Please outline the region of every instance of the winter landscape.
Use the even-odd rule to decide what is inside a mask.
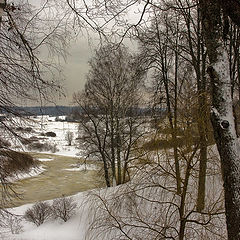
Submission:
[[[132,180],[126,184],[106,189],[102,173],[102,164],[96,160],[84,160],[84,146],[77,144],[80,132],[78,123],[65,121],[65,115],[59,118],[46,116],[28,117],[26,122],[16,118],[13,122],[19,122],[22,127],[18,127],[18,131],[22,131],[25,141],[20,141],[19,139],[5,136],[9,141],[14,140],[11,145],[16,150],[30,153],[40,164],[24,172],[20,171],[15,173],[8,181],[13,183],[15,190],[22,195],[20,199],[16,199],[10,203],[15,207],[5,209],[9,212],[2,213],[1,228],[1,239],[20,239],[24,240],[53,239],[113,239],[120,238],[125,231],[135,239],[147,236],[152,240],[157,236],[152,228],[156,228],[160,222],[170,224],[168,231],[172,235],[176,234],[174,229],[178,223],[177,204],[181,207],[181,200],[171,189],[175,189],[174,178],[167,176],[165,172],[171,172],[171,160],[165,160],[171,156],[173,152],[159,151],[150,151],[145,156],[148,160],[145,164],[135,163],[136,168],[132,173]],[[199,231],[204,236],[212,240],[216,236],[223,239],[226,237],[225,220],[223,213],[223,200],[222,181],[219,173],[220,167],[216,147],[212,146],[208,151],[210,160],[208,164],[209,171],[207,176],[206,193],[208,197],[207,206],[212,210],[212,216],[204,217],[194,212],[195,204],[192,196],[197,188],[197,180],[193,178],[189,180],[186,201],[188,201],[187,208],[192,224],[186,227],[186,233],[189,239],[198,239]],[[34,202],[41,203],[53,204],[54,199],[71,199],[71,203],[75,205],[66,222],[61,218],[45,216],[43,223],[39,224],[26,218],[26,212],[33,207]],[[194,221],[211,221],[215,228],[205,228],[203,223],[194,225]],[[34,145],[36,141],[51,149],[48,150],[40,148],[40,152],[36,152]],[[70,131],[73,136],[70,146],[67,136]],[[198,232],[193,234],[188,228],[194,227]],[[43,137],[43,135],[51,131],[52,137]],[[151,129],[147,126],[147,133],[153,133]],[[25,143],[26,139],[32,139],[32,143]],[[197,164],[197,154],[194,160]],[[28,126],[28,131],[23,130]],[[34,150],[29,152],[29,148]],[[162,218],[158,219],[160,214]]]
[[[181,240],[240,240],[240,24],[240,0],[90,0],[0,0],[0,240],[112,240],[116,239],[147,240],[162,240],[166,239]]]

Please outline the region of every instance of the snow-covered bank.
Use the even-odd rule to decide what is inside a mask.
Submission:
[[[16,234],[6,233],[3,240],[88,240],[133,239],[161,239],[157,237],[162,235],[164,229],[164,236],[168,236],[169,239],[178,239],[178,231],[180,223],[179,214],[179,208],[181,204],[181,197],[175,193],[173,186],[175,186],[175,179],[165,173],[170,170],[169,162],[166,161],[165,169],[156,164],[150,165],[138,174],[131,182],[115,187],[103,189],[97,189],[76,194],[72,197],[77,203],[78,207],[74,216],[67,223],[52,219],[47,221],[38,228],[24,220],[20,223],[23,225],[22,232]],[[185,239],[191,240],[214,239],[226,239],[226,233],[225,218],[222,210],[223,204],[221,191],[222,187],[219,174],[212,174],[207,175],[207,195],[206,208],[207,214],[201,214],[195,211],[197,180],[193,177],[189,183],[189,190],[187,194],[185,209],[188,220],[185,231],[186,236]],[[23,215],[26,209],[32,205],[25,205],[17,208],[11,209],[11,212],[19,215]],[[161,165],[164,166],[163,158]],[[126,239],[126,235],[130,237]]]
[[[1,232],[0,239],[3,240],[81,240],[85,239],[86,233],[88,226],[88,214],[85,201],[87,197],[88,192],[84,193],[80,193],[73,196],[73,199],[78,203],[78,209],[76,215],[66,222],[62,222],[58,220],[53,220],[47,221],[38,227],[31,223],[26,222],[23,218],[21,222],[22,228],[20,234],[12,234],[9,228],[4,230],[0,228]],[[10,212],[20,216],[24,215],[25,211],[32,206],[32,204],[28,204],[15,208],[9,210]]]
[[[31,167],[28,172],[18,172],[16,173],[12,176],[7,178],[7,179],[9,182],[13,182],[29,178],[38,176],[38,175],[42,174],[45,170],[46,169],[42,166],[38,166],[36,167]]]

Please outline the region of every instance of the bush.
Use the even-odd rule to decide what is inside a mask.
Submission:
[[[24,131],[29,133],[33,131],[34,130],[30,127],[28,127],[24,129]]]
[[[22,127],[17,127],[16,130],[22,132],[29,133],[33,131],[33,128],[29,127],[24,128]]]
[[[50,145],[50,151],[53,153],[55,153],[60,150],[57,148],[57,144],[52,144],[54,145]]]
[[[48,219],[52,216],[52,209],[50,205],[46,202],[39,202],[35,204],[25,212],[24,216],[25,220],[33,223],[38,226],[39,226],[45,222]]]
[[[4,139],[1,137],[0,140],[0,147],[5,147],[6,148],[11,147],[11,144],[8,140]]]
[[[46,150],[44,144],[39,142],[34,142],[28,145],[28,147],[29,150],[35,150],[42,151]]]
[[[21,138],[20,140],[23,145],[27,145],[31,143],[30,139],[25,138]]]
[[[58,151],[57,146],[56,144],[44,143],[36,142],[34,142],[28,145],[28,149],[31,151],[50,151],[54,153]]]
[[[10,230],[12,234],[20,234],[18,233],[22,232],[22,224],[21,226],[22,217],[12,214],[11,214],[7,212],[1,211],[0,214],[0,227],[7,230]]]
[[[36,166],[37,166],[37,163],[32,156],[26,153],[21,153],[21,152],[1,150],[0,153],[0,163],[1,169],[0,173],[6,176],[10,176],[20,171],[25,172],[23,171],[28,171],[31,167]]]
[[[45,136],[52,137],[56,137],[56,133],[52,132],[47,132],[46,131]]]
[[[64,196],[60,198],[54,200],[53,203],[52,207],[53,215],[55,218],[59,218],[63,220],[65,222],[69,220],[75,213],[76,207],[77,209],[77,205],[76,202],[70,197],[66,197]]]

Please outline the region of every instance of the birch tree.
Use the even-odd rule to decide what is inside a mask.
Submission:
[[[107,186],[124,183],[129,177],[128,171],[130,162],[134,160],[136,152],[137,144],[138,139],[142,136],[141,121],[137,116],[138,105],[140,102],[140,86],[142,86],[144,73],[143,69],[134,56],[130,54],[125,46],[118,46],[110,44],[104,46],[97,50],[95,55],[90,62],[90,70],[87,77],[87,81],[83,94],[76,94],[74,98],[85,116],[81,121],[80,132],[82,128],[82,139],[85,144],[86,152],[86,156],[96,157],[103,162],[104,168],[104,174]]]
[[[212,94],[212,106],[211,117],[215,138],[221,161],[225,193],[225,199],[226,217],[228,232],[228,239],[239,239],[240,235],[240,177],[239,173],[240,169],[240,163],[239,159],[240,153],[240,148],[237,136],[234,122],[232,96],[231,93],[231,84],[230,69],[225,41],[226,34],[228,34],[228,16],[238,23],[239,18],[235,13],[240,10],[239,1],[220,1],[214,0],[206,1],[202,0],[198,2],[200,3],[204,33],[210,65],[207,70],[211,80]],[[222,30],[226,28],[224,33]]]
[[[198,1],[190,1],[187,6],[182,6],[182,8],[190,10],[197,5],[200,7],[201,21],[203,28],[203,33],[210,65],[207,69],[211,82],[212,108],[211,113],[211,119],[215,138],[221,161],[225,193],[225,200],[226,216],[228,231],[228,239],[239,239],[240,229],[240,177],[239,173],[240,169],[240,163],[239,159],[240,153],[240,148],[237,137],[234,121],[230,69],[225,41],[228,36],[229,17],[236,24],[240,27],[240,4],[238,0],[200,0]],[[105,26],[111,22],[113,29],[118,22],[119,29],[114,31],[123,37],[138,25],[145,20],[145,16],[151,15],[151,9],[156,8],[165,11],[172,9],[179,9],[179,7],[173,4],[173,1],[127,1],[127,2],[96,0],[104,14],[106,22],[101,26]],[[127,21],[127,9],[134,7],[138,7],[140,13],[138,20],[133,22]],[[121,32],[123,25],[127,28]]]

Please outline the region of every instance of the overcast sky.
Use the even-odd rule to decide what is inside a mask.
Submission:
[[[63,63],[63,72],[65,76],[65,80],[63,83],[64,89],[66,93],[66,98],[63,98],[59,100],[58,104],[67,105],[71,105],[73,93],[79,91],[83,90],[85,82],[86,82],[86,73],[87,75],[89,69],[88,65],[88,61],[89,61],[92,55],[93,48],[89,46],[89,44],[86,38],[82,36],[79,36],[77,41],[76,42],[72,42],[70,47],[69,50],[69,55],[66,60],[66,63]]]
[[[71,42],[69,49],[68,48],[69,55],[66,60],[66,63],[62,63],[63,69],[63,73],[65,77],[65,81],[63,83],[64,91],[65,89],[66,98],[56,99],[56,104],[61,105],[72,105],[72,97],[74,92],[82,91],[84,87],[86,80],[86,76],[89,70],[88,62],[93,54],[94,47],[92,46],[93,44],[89,44],[87,36],[80,35],[76,41]],[[36,6],[40,4],[41,0],[29,0],[30,3]],[[136,44],[130,45],[132,44],[126,44],[132,49],[136,47]],[[95,48],[97,45],[97,39],[91,40],[93,41],[95,40]],[[88,34],[92,34],[89,31]]]
[[[65,95],[66,93],[66,98],[63,97],[59,98],[58,96],[54,97],[55,104],[60,105],[72,105],[72,99],[73,93],[83,90],[86,79],[86,75],[89,69],[88,62],[93,54],[94,47],[93,47],[91,42],[90,44],[87,37],[80,34],[75,41],[73,40],[67,50],[69,54],[65,62],[61,61],[62,69],[65,79],[62,83],[64,90]],[[39,7],[46,1],[44,0],[28,0],[28,2],[34,6]],[[43,48],[42,56],[48,55]],[[24,105],[29,103],[22,102],[23,106]],[[33,103],[33,105],[38,105],[38,103]],[[48,103],[45,104],[49,105]]]

